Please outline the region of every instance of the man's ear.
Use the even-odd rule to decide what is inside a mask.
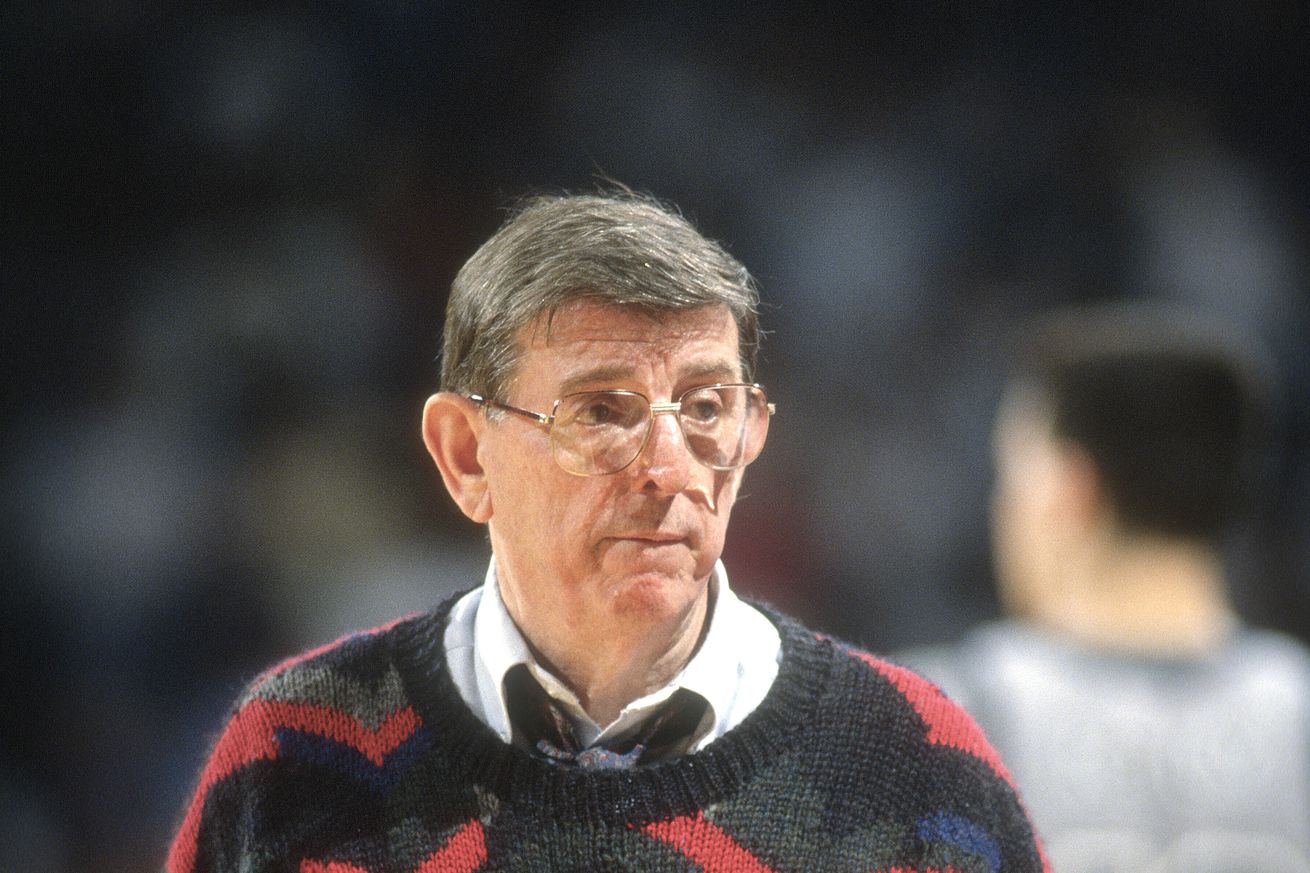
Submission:
[[[492,517],[492,505],[485,472],[478,458],[478,449],[485,422],[480,406],[467,398],[451,392],[440,392],[429,397],[423,409],[422,428],[424,442],[440,473],[447,490],[466,516],[478,523],[486,523]]]

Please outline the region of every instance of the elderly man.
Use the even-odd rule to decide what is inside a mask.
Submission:
[[[204,772],[169,856],[170,872],[291,870],[314,873],[513,870],[900,871],[1023,871],[1043,869],[1039,850],[1008,773],[968,716],[911,673],[820,636],[734,596],[719,558],[744,469],[762,450],[774,407],[752,379],[759,338],[754,285],[744,268],[675,212],[627,193],[532,200],[469,260],[454,282],[445,329],[442,389],[423,409],[423,437],[449,493],[468,518],[487,526],[493,553],[484,584],[435,609],[290,660],[261,675],[243,695]]]

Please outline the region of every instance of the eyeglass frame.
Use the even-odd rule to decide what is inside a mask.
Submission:
[[[617,469],[603,473],[579,473],[561,465],[552,453],[552,458],[565,472],[583,477],[613,475],[631,466],[646,448],[653,428],[655,416],[662,414],[677,414],[681,412],[683,400],[689,395],[699,391],[723,388],[755,388],[765,395],[767,415],[771,418],[776,412],[776,404],[768,399],[767,391],[758,383],[715,383],[692,387],[682,393],[677,399],[661,403],[653,402],[642,392],[625,389],[602,389],[573,392],[555,400],[549,414],[532,411],[473,393],[464,394],[466,398],[486,408],[493,408],[517,414],[546,429],[547,433],[552,430],[558,408],[563,401],[571,397],[593,394],[618,394],[639,397],[645,401],[649,410],[646,429],[641,443],[632,459]],[[716,467],[706,463],[688,445],[689,454],[699,463],[711,469],[724,471],[743,468],[754,460],[731,467]],[[679,431],[687,441],[681,420],[678,419]]]

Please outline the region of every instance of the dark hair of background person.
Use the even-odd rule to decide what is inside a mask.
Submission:
[[[1269,469],[1275,398],[1264,356],[1252,339],[1190,311],[1170,307],[1125,304],[1063,311],[1037,320],[1022,333],[1012,375],[1014,388],[1040,405],[1057,439],[1074,443],[1088,453],[1105,484],[1120,522],[1127,530],[1202,541],[1219,547],[1231,531],[1251,516]]]

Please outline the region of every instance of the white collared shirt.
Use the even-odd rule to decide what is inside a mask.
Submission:
[[[483,586],[468,593],[453,606],[444,635],[446,657],[455,686],[469,708],[507,743],[513,738],[504,691],[504,675],[514,666],[523,663],[570,719],[579,741],[585,746],[625,735],[652,714],[680,687],[696,693],[709,702],[706,714],[690,741],[689,750],[695,752],[737,725],[763,701],[777,676],[782,644],[775,626],[757,610],[736,597],[730,589],[723,564],[718,561],[711,576],[712,612],[706,617],[710,625],[699,648],[687,664],[666,686],[629,703],[611,725],[599,726],[584,711],[573,691],[535,661],[525,640],[509,614],[500,595],[493,556]]]

